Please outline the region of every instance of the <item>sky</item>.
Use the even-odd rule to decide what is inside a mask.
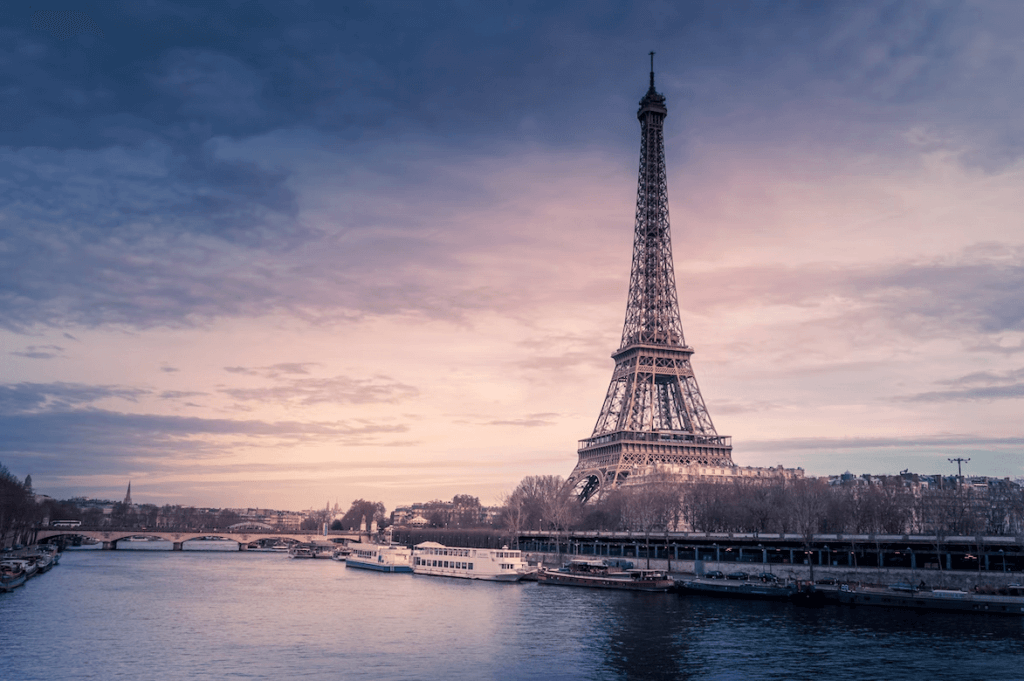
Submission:
[[[8,5],[0,17],[0,463],[46,495],[121,499],[130,479],[135,503],[303,509],[367,498],[394,506],[468,493],[495,504],[526,475],[569,475],[600,411],[621,333],[629,279],[639,148],[638,102],[647,89],[652,49],[658,90],[668,98],[665,137],[673,250],[684,331],[702,393],[718,432],[733,437],[733,461],[742,466],[802,467],[808,475],[956,472],[950,458],[968,458],[965,474],[1024,476],[1024,42],[1024,5],[1013,2],[460,2],[130,2]]]

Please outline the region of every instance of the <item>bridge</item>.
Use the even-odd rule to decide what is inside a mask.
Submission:
[[[312,532],[262,531],[247,530],[239,531],[191,531],[163,530],[111,529],[97,530],[93,529],[44,527],[36,529],[36,542],[41,543],[57,537],[85,537],[102,543],[103,550],[116,550],[118,542],[136,537],[157,539],[172,542],[172,550],[181,551],[186,541],[208,538],[237,541],[240,551],[247,550],[249,544],[261,540],[280,540],[305,543],[321,541],[361,540],[369,535],[364,532],[343,532],[333,531],[327,535]]]

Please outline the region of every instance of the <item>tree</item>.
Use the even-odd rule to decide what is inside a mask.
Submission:
[[[579,528],[583,530],[599,530],[618,531],[624,529],[626,512],[625,507],[627,496],[622,488],[617,487],[609,490],[590,503],[583,507],[579,524]]]
[[[559,530],[570,529],[573,523],[579,517],[579,506],[562,476],[529,476],[523,479],[510,496],[511,503],[517,505],[522,513],[524,529],[552,529]]]
[[[300,529],[305,530],[309,530],[320,531],[325,523],[328,522],[330,513],[327,508],[309,512],[300,524]]]
[[[11,543],[15,543],[18,534],[30,526],[33,520],[36,509],[30,490],[11,474],[6,467],[0,464],[0,546],[4,545],[8,535],[12,536]],[[30,476],[26,481],[31,484]]]
[[[580,506],[572,492],[561,476],[528,476],[522,480],[512,493],[505,497],[505,508],[503,513],[505,524],[517,537],[520,531],[528,529],[549,529],[558,532],[574,527],[580,516]]]
[[[228,509],[222,509],[217,513],[216,520],[216,526],[223,529],[239,523],[241,519],[240,515],[235,511]]]
[[[742,531],[762,532],[770,532],[778,526],[781,507],[780,502],[785,495],[784,488],[786,483],[779,481],[773,482],[736,483],[738,499],[738,509]]]
[[[715,482],[698,482],[687,485],[682,499],[683,517],[695,531],[710,532],[733,531],[733,517],[736,506],[736,486]]]
[[[677,484],[666,478],[653,478],[643,483],[623,489],[624,502],[622,506],[624,523],[630,530],[639,531],[644,534],[647,551],[647,567],[650,568],[650,537],[652,532],[660,531],[666,532],[678,522],[681,504],[681,490]]]
[[[344,529],[351,530],[359,530],[361,523],[365,517],[368,530],[373,520],[377,521],[379,527],[383,527],[386,518],[384,505],[380,502],[373,502],[362,499],[358,499],[353,501],[349,509],[341,520],[341,524]]]
[[[440,528],[446,527],[451,523],[452,517],[452,506],[447,502],[437,500],[433,500],[424,504],[421,513],[431,527]]]
[[[481,523],[482,506],[478,498],[467,494],[455,495],[452,501],[452,513],[451,522],[454,526],[463,528],[478,527]]]

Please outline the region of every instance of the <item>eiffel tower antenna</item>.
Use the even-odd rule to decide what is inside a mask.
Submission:
[[[653,55],[651,51],[650,88],[640,101],[637,116],[642,128],[632,265],[628,300],[620,347],[612,356],[615,362],[612,379],[591,437],[580,441],[579,460],[568,480],[583,502],[608,488],[615,487],[640,468],[658,464],[681,465],[696,464],[731,467],[731,437],[718,435],[703,401],[689,360],[694,350],[685,343],[680,317],[671,247],[663,127],[667,112],[665,97],[654,89]]]

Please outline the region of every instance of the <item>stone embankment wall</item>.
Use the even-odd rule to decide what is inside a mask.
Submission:
[[[828,567],[815,565],[813,571],[815,580],[834,578],[839,582],[884,585],[899,583],[920,584],[923,580],[929,587],[954,588],[971,590],[976,586],[989,586],[997,588],[1013,583],[1017,584],[1024,583],[1024,574],[1019,573],[990,571],[942,571],[933,569]],[[770,572],[782,579],[806,580],[810,578],[810,568],[806,565],[774,564],[702,561],[704,571],[718,570],[724,573],[742,571],[753,575],[762,572]],[[669,570],[674,576],[681,577],[693,576],[695,572],[695,560],[672,560],[670,567],[665,559],[650,559],[649,564],[651,569]],[[524,552],[524,559],[531,564],[541,563],[546,567],[557,567],[575,556],[554,553]],[[647,568],[649,561],[645,558],[626,558],[638,568]],[[587,559],[602,559],[594,556],[578,556]]]

